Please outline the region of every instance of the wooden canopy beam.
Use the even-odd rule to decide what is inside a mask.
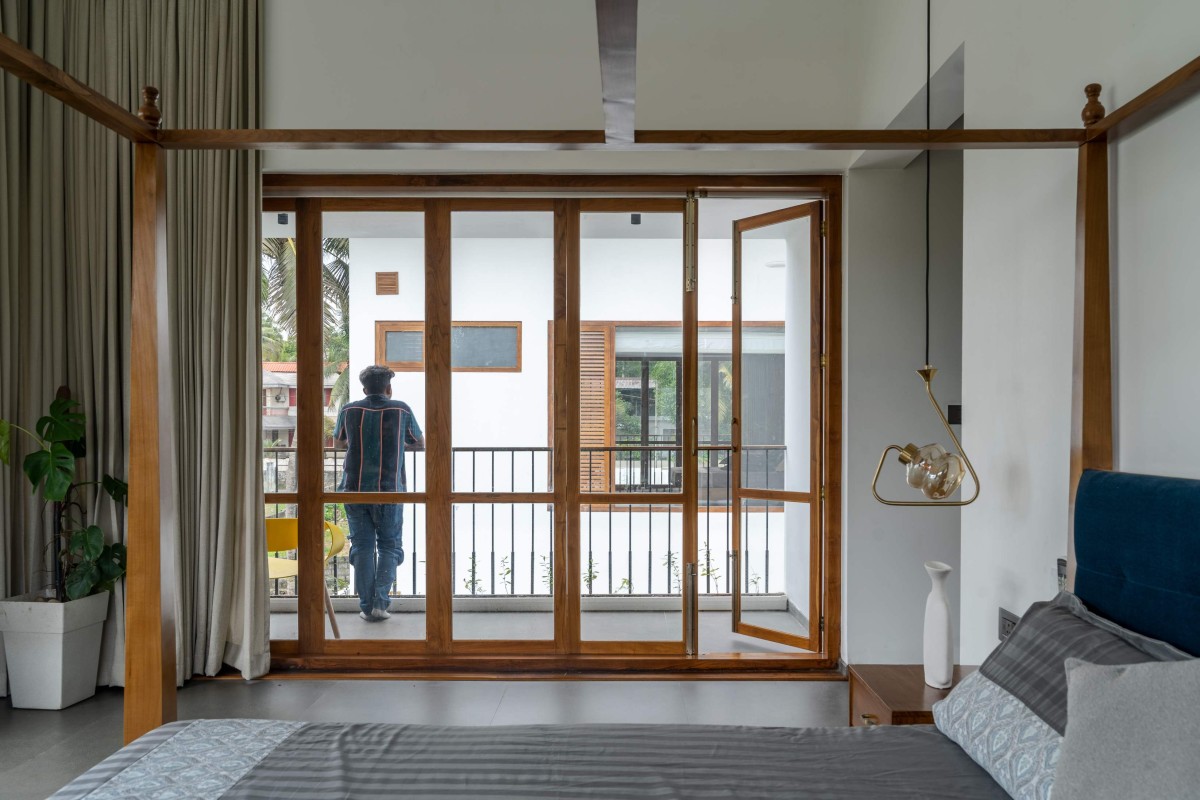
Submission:
[[[1200,92],[1200,56],[1174,72],[1116,110],[1087,127],[1086,132],[1088,141],[1096,141],[1104,139],[1111,141],[1117,136],[1131,133],[1192,96]]]
[[[150,125],[106,97],[40,57],[8,36],[0,35],[0,68],[71,107],[135,143],[153,143],[157,132]]]
[[[683,193],[693,191],[751,190],[822,194],[841,186],[841,177],[836,175],[773,174],[761,175],[720,174],[716,175],[625,174],[501,173],[426,174],[402,173],[268,173],[263,175],[264,193],[274,197],[346,194],[355,196],[396,193],[479,192],[562,192]]]
[[[168,129],[160,132],[159,143],[169,149],[272,150],[276,149],[441,150],[631,150],[635,151],[706,150],[790,151],[794,150],[1033,149],[1078,147],[1086,138],[1082,128],[1054,129],[896,130],[636,130],[633,142],[606,142],[604,131],[576,130],[444,130],[327,129],[240,129],[234,130]]]

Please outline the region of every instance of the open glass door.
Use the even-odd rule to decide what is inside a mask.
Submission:
[[[733,303],[732,308],[733,394],[731,480],[733,500],[733,629],[735,633],[812,651],[819,649],[821,617],[820,530],[821,526],[822,336],[821,203],[811,202],[733,221]]]

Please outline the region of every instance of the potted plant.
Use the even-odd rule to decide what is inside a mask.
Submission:
[[[76,461],[84,455],[84,416],[62,388],[46,414],[38,420],[32,431],[0,418],[0,461],[10,466],[13,436],[22,435],[37,446],[23,459],[22,468],[34,490],[52,510],[53,536],[47,546],[53,550],[53,578],[42,590],[0,601],[0,633],[3,637],[13,706],[19,708],[62,709],[95,694],[102,634],[111,589],[125,573],[126,555],[123,543],[107,544],[103,529],[86,521],[87,495],[99,486],[117,503],[125,504],[128,489],[124,482],[106,474],[100,481],[76,482]]]

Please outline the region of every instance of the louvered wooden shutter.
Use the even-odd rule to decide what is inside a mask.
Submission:
[[[398,272],[377,272],[375,275],[377,295],[399,295]]]
[[[611,445],[612,380],[611,375],[616,366],[612,356],[613,334],[611,325],[591,325],[584,323],[581,327],[580,356],[580,487],[582,492],[604,492],[612,490],[610,466],[612,462],[612,454],[602,449]],[[548,437],[553,447],[554,406],[553,343],[553,322],[549,326],[549,433]]]
[[[580,476],[581,492],[606,492],[612,490],[610,479],[611,453],[602,449],[611,444],[609,437],[611,409],[610,367],[611,327],[581,325],[580,340]]]

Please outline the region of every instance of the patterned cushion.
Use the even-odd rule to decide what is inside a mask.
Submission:
[[[1067,658],[1075,657],[1089,663],[1110,665],[1141,663],[1158,660],[1121,637],[1092,623],[1073,612],[1069,596],[1060,595],[1055,601],[1033,604],[1009,637],[986,659],[980,669],[982,674],[1018,699],[1059,734],[1064,732],[1067,722],[1067,683],[1064,665]]]
[[[933,706],[934,719],[939,730],[958,745],[992,776],[1001,787],[1017,800],[1048,800],[1051,794],[1062,736],[1026,707],[1021,701],[979,672],[975,672],[962,681],[948,697]]]

